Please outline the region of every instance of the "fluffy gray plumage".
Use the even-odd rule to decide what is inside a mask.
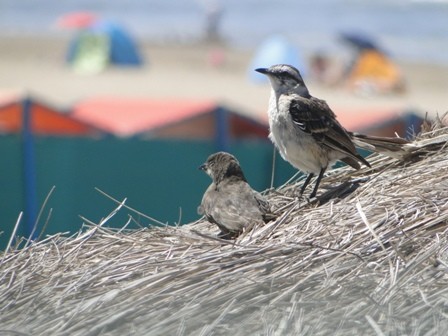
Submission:
[[[219,152],[209,156],[206,162],[199,168],[204,171],[211,177],[213,181],[204,194],[201,204],[198,208],[198,213],[205,216],[209,222],[216,224],[221,230],[220,237],[225,238],[232,238],[236,236],[245,229],[269,220],[269,205],[266,199],[261,195],[250,187],[236,158],[230,154],[225,152]]]
[[[301,190],[303,192],[313,176],[319,174],[315,187],[310,196],[315,197],[321,179],[326,169],[334,164],[337,160],[341,160],[354,168],[359,169],[361,163],[369,167],[370,165],[356,150],[355,145],[372,150],[387,151],[394,152],[402,149],[402,145],[408,141],[400,138],[388,138],[372,137],[350,133],[338,122],[334,113],[325,101],[311,96],[299,71],[290,65],[281,64],[265,68],[256,69],[256,71],[268,76],[272,87],[268,110],[270,130],[270,138],[278,149],[282,157],[298,169],[309,174]]]

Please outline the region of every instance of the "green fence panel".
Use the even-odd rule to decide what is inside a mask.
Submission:
[[[115,203],[94,189],[98,188],[119,200],[127,199],[126,204],[131,207],[164,223],[171,225],[188,223],[199,218],[196,211],[205,190],[210,182],[210,178],[197,169],[216,148],[212,141],[158,140],[122,139],[110,137],[99,139],[68,137],[35,137],[35,143],[38,210],[54,185],[55,187],[38,224],[38,234],[49,218],[44,234],[53,234],[59,232],[77,232],[83,223],[82,216],[93,222],[97,223],[111,211],[117,207]],[[4,232],[0,237],[0,249],[5,247],[18,216],[24,207],[21,148],[20,136],[1,136],[0,141],[0,154],[4,163],[0,180],[1,219],[0,230]],[[251,185],[260,192],[269,187],[271,182],[273,145],[268,141],[240,141],[231,143],[230,150],[239,160]],[[134,220],[129,227],[147,226],[155,223],[123,208],[119,213],[108,222],[107,226],[122,227],[129,219],[130,214]],[[274,186],[279,186],[289,179],[296,171],[277,156],[275,172]],[[17,235],[26,235],[22,225]]]
[[[23,211],[23,200],[24,186],[22,180],[23,172],[21,139],[19,135],[0,136],[0,225],[0,250],[6,246],[18,217],[20,212]],[[17,235],[21,236],[25,233],[23,225],[18,228]]]

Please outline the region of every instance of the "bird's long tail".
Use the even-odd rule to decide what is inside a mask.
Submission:
[[[371,151],[381,153],[394,158],[400,158],[407,153],[414,147],[411,142],[405,139],[398,137],[388,137],[370,136],[362,134],[356,133],[352,133],[353,141],[357,147]]]

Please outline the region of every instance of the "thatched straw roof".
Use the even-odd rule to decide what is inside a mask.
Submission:
[[[421,135],[416,145],[419,149],[402,161],[376,155],[369,158],[374,168],[357,171],[347,168],[334,170],[324,179],[322,187],[361,178],[358,188],[341,199],[332,199],[320,205],[295,198],[294,193],[301,181],[292,183],[266,193],[279,215],[275,221],[246,233],[233,242],[216,239],[217,227],[201,221],[180,227],[166,227],[136,230],[113,230],[105,227],[106,219],[97,225],[87,225],[83,231],[72,237],[52,236],[18,250],[11,248],[0,258],[0,335],[13,335],[298,335],[443,335],[448,329],[448,165],[448,128],[438,128]]]

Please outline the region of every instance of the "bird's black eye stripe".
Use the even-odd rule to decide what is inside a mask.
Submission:
[[[288,79],[295,79],[295,77],[290,73],[286,71],[284,71],[283,73],[282,71],[282,76]]]

